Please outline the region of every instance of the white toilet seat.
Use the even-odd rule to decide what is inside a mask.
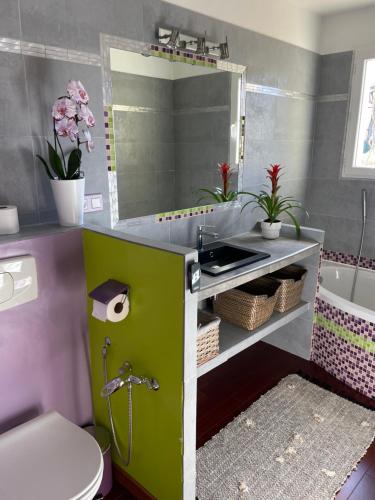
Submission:
[[[0,500],[18,500],[22,499],[35,500],[92,500],[99,488],[102,479],[104,466],[102,454],[99,446],[91,435],[55,412],[49,412],[5,433],[0,436]]]
[[[79,496],[72,498],[68,500],[92,500],[98,491],[102,480],[104,468],[104,463],[102,463],[99,471],[96,478],[95,479],[92,483],[87,489],[87,490],[79,494]]]

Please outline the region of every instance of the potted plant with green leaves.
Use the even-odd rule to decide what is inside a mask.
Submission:
[[[48,150],[48,159],[44,159],[41,155],[37,156],[44,168],[46,173],[50,180],[60,224],[64,226],[83,225],[84,192],[85,184],[84,174],[81,169],[82,155],[81,146],[85,143],[87,151],[91,152],[94,146],[89,129],[95,125],[95,118],[88,105],[89,97],[85,89],[80,81],[70,80],[67,86],[67,95],[58,98],[52,108],[54,146],[47,140]],[[61,146],[60,138],[68,138],[76,145],[66,153]]]
[[[203,201],[207,200],[211,200],[215,201],[219,203],[235,201],[240,193],[236,191],[230,190],[230,180],[232,176],[235,171],[235,169],[225,162],[218,164],[218,169],[222,183],[222,187],[215,187],[213,190],[208,188],[202,188],[197,191],[203,193],[203,196],[198,200],[198,204]]]
[[[297,236],[300,237],[300,225],[297,218],[292,211],[296,209],[304,210],[300,202],[289,196],[283,196],[279,195],[280,186],[279,182],[282,168],[279,164],[272,164],[267,170],[267,177],[271,182],[271,192],[263,190],[258,194],[248,192],[244,193],[254,198],[243,205],[242,211],[249,205],[254,205],[253,209],[259,208],[265,213],[266,217],[261,223],[262,236],[267,239],[275,239],[279,237],[282,224],[280,217],[285,214],[291,220],[295,227]]]

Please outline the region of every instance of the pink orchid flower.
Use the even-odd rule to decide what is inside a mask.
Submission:
[[[86,144],[86,148],[89,153],[94,149],[94,143],[92,140],[91,134],[89,130],[84,130],[83,133],[83,139],[81,139],[81,143],[85,143]]]
[[[81,104],[87,104],[89,100],[89,97],[85,89],[80,81],[70,80],[69,80],[67,88],[67,92],[70,98],[74,100],[76,103]]]
[[[69,137],[72,142],[73,142],[77,139],[79,132],[78,127],[74,119],[69,119],[65,117],[64,118],[56,122],[55,127],[56,132],[58,136],[65,137]]]
[[[88,127],[94,127],[96,122],[93,114],[89,107],[86,105],[82,104],[79,109],[78,114],[78,119],[84,121]]]
[[[76,106],[74,102],[70,99],[66,97],[63,97],[56,100],[53,106],[52,111],[52,115],[55,120],[60,120],[65,117],[69,118],[73,118],[76,113]]]

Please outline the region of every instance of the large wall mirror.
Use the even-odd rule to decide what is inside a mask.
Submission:
[[[199,190],[204,189],[213,190],[222,184],[217,164],[227,162],[237,170],[231,179],[233,190],[241,189],[243,130],[240,117],[244,114],[244,67],[203,57],[197,59],[182,57],[170,50],[165,51],[160,47],[103,35],[102,40],[103,67],[106,113],[108,117],[107,144],[113,225],[120,221],[181,210],[215,203],[214,199]]]

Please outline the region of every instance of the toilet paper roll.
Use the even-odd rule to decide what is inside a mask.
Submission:
[[[19,232],[19,228],[18,211],[16,206],[4,205],[0,205],[0,235],[9,234],[14,234]]]
[[[129,312],[129,300],[127,294],[119,294],[112,299],[108,304],[104,304],[95,300],[94,299],[93,306],[93,310],[92,315],[97,319],[102,321],[119,322],[125,319]]]

